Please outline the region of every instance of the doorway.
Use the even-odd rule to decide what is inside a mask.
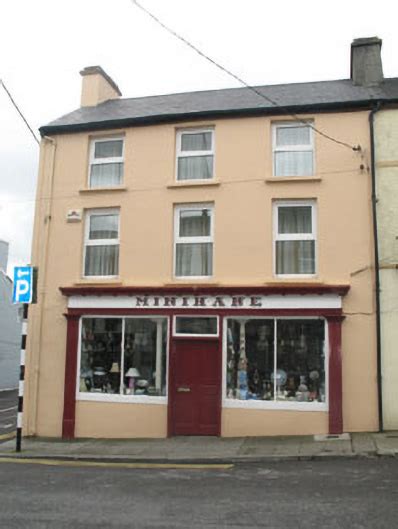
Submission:
[[[221,405],[221,352],[219,339],[205,339],[179,338],[173,340],[171,354],[170,379],[169,416],[169,434],[174,435],[220,435]]]

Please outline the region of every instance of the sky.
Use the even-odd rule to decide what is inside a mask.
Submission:
[[[189,91],[235,87],[240,85],[166,32],[128,0],[69,0],[65,2],[50,0],[0,0],[0,76],[37,135],[40,126],[79,107],[81,84],[80,70],[89,65],[101,65],[117,84],[125,97],[133,97]],[[139,0],[143,5],[179,33],[217,61],[252,85],[262,85],[348,78],[350,73],[350,44],[354,38],[377,36],[383,40],[382,57],[385,77],[398,77],[396,20],[390,0],[338,0],[328,3],[317,0],[286,0],[275,2],[260,0]],[[0,238],[10,243],[8,274],[12,275],[13,266],[29,264],[39,151],[38,146],[0,86]]]

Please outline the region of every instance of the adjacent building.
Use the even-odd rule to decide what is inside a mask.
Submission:
[[[30,308],[25,434],[60,437],[164,437],[174,435],[205,435],[236,436],[320,434],[378,430],[378,413],[375,272],[372,202],[370,115],[375,103],[398,101],[398,79],[381,79],[380,40],[362,38],[351,46],[351,79],[333,81],[257,87],[256,92],[244,88],[122,99],[118,86],[99,66],[83,69],[81,108],[41,128],[42,139],[32,263],[39,268],[38,303]]]
[[[381,334],[380,338],[381,362],[380,390],[382,402],[382,423],[384,428],[388,430],[398,430],[398,357],[397,352],[398,336],[397,332],[398,326],[398,231],[397,208],[398,186],[398,110],[384,105],[380,105],[372,118],[374,122],[375,148],[375,171],[378,242],[380,292],[380,320]]]
[[[13,285],[12,281],[7,274],[7,269],[9,245],[6,241],[0,240],[0,391],[17,388],[18,384],[19,366],[19,358],[21,338],[21,323],[19,315],[19,306],[13,304],[12,299]]]

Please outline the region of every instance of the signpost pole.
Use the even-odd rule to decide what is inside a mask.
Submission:
[[[16,443],[16,452],[21,452],[22,434],[22,428],[23,406],[24,391],[25,369],[25,362],[26,342],[27,334],[28,314],[28,310],[29,304],[23,303],[23,310],[22,333],[21,340],[20,363],[19,389],[18,396],[18,411],[17,420]]]
[[[22,438],[23,408],[24,391],[25,369],[25,361],[27,334],[28,318],[28,313],[29,303],[37,303],[37,268],[29,266],[23,267],[14,267],[13,303],[21,303],[23,308],[22,331],[20,357],[20,371],[19,382],[18,403],[17,426],[16,435],[16,453],[21,451]]]

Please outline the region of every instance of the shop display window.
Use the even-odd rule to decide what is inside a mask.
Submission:
[[[155,396],[164,396],[166,392],[166,370],[167,318],[106,318],[84,317],[82,320],[81,331],[80,380],[79,387],[80,393],[93,393],[127,395]]]
[[[228,319],[227,330],[226,395],[227,399],[242,400],[287,401],[313,403],[324,403],[326,399],[325,384],[325,322],[321,319]]]

